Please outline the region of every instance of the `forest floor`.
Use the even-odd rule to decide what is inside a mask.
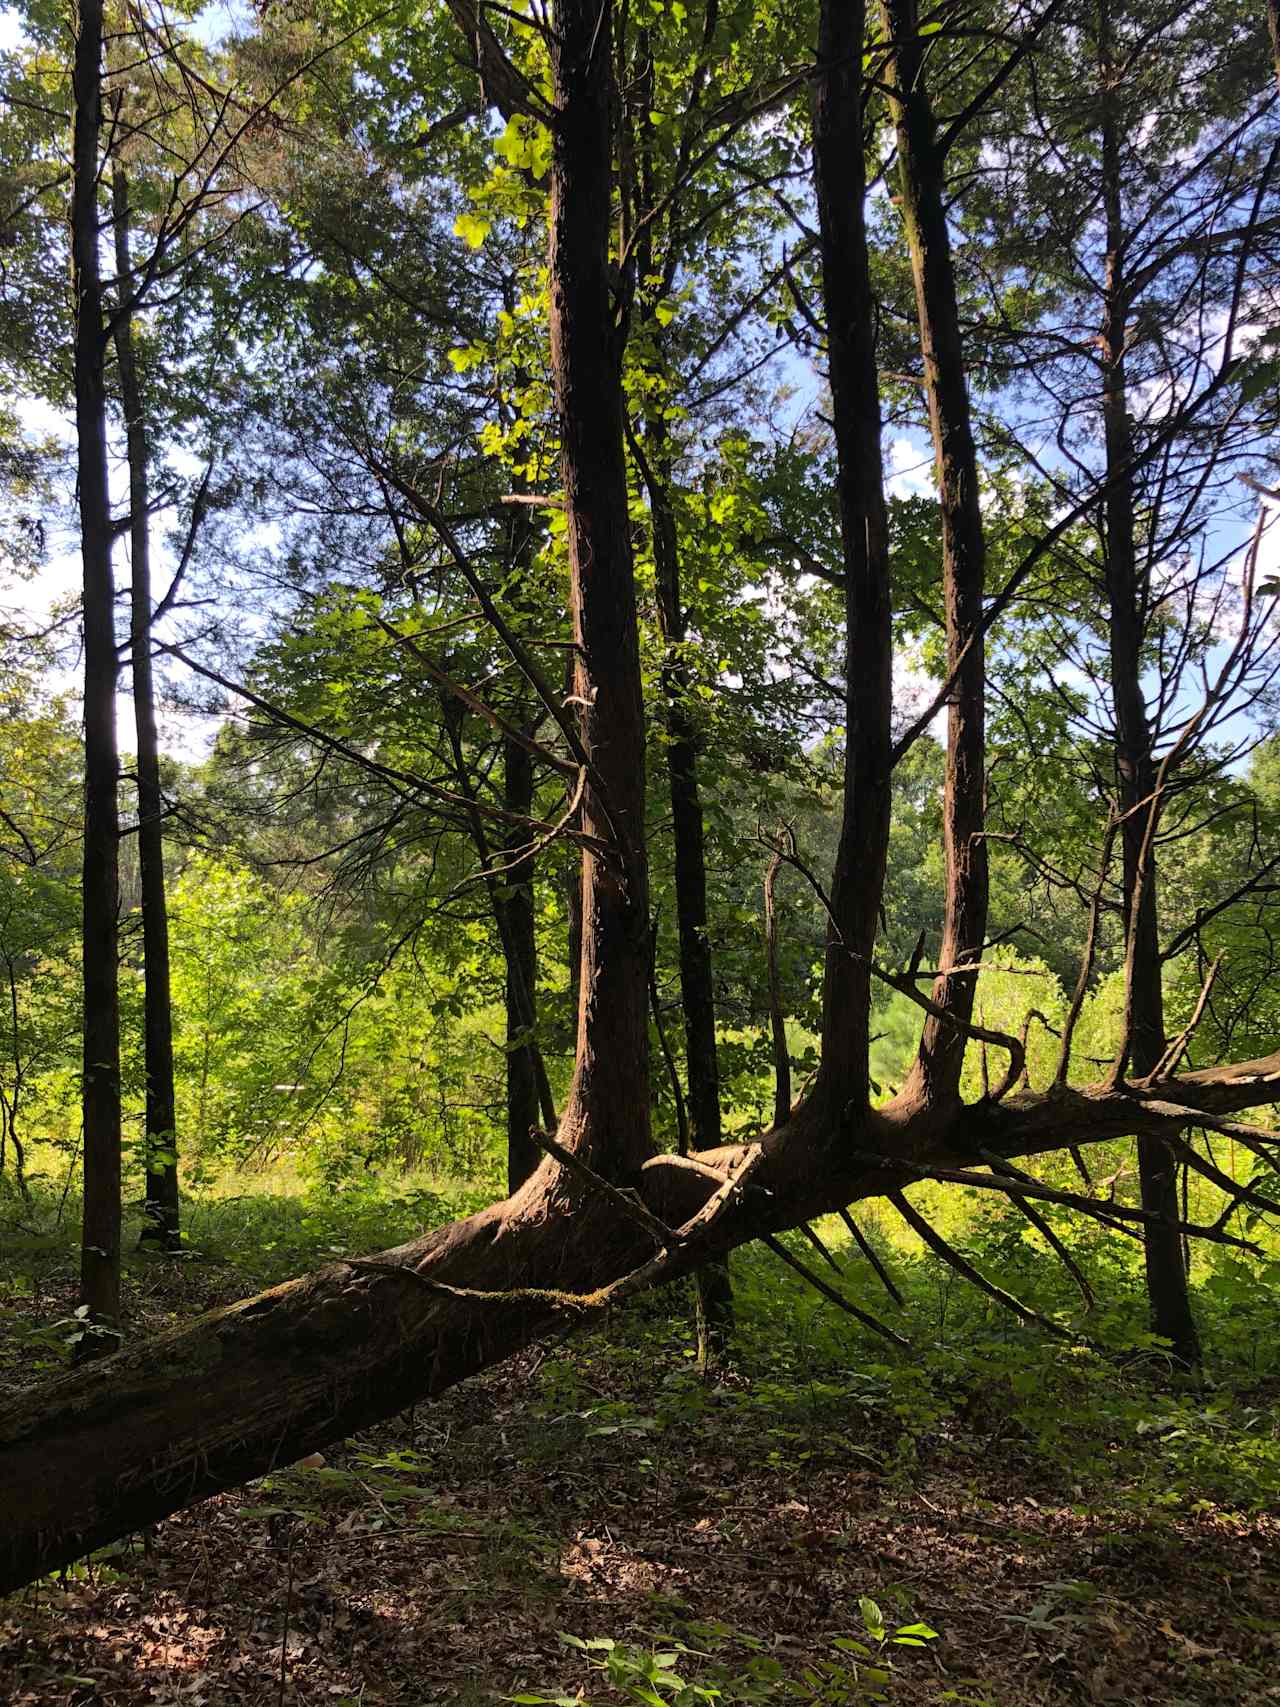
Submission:
[[[428,1703],[673,1701],[676,1675],[708,1692],[683,1701],[927,1704],[1021,1707],[1042,1703],[1280,1703],[1280,1523],[1255,1474],[1246,1498],[1232,1499],[1231,1468],[1256,1445],[1268,1464],[1276,1432],[1272,1384],[1229,1396],[1089,1388],[1091,1413],[1071,1440],[1063,1435],[1053,1368],[1007,1334],[989,1343],[987,1378],[963,1386],[911,1359],[897,1369],[868,1351],[845,1373],[832,1351],[830,1311],[792,1295],[782,1300],[792,1331],[787,1355],[763,1355],[769,1336],[757,1323],[737,1361],[706,1382],[690,1366],[686,1312],[650,1300],[591,1337],[533,1352],[302,1466],[207,1503],[0,1604],[0,1699],[9,1707],[418,1707]],[[157,1260],[132,1271],[134,1332],[244,1292],[244,1275],[218,1262]],[[0,1384],[11,1391],[37,1374],[39,1330],[72,1307],[70,1274],[61,1262],[35,1294],[8,1296]],[[747,1313],[791,1283],[781,1269],[762,1277],[744,1264],[738,1283]]]

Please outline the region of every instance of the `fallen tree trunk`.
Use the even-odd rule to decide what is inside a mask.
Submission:
[[[1227,1116],[1280,1098],[1279,1053],[1265,1059],[1164,1080],[1151,1091],[1106,1087],[1035,1094],[970,1107],[941,1131],[932,1112],[902,1099],[839,1130],[816,1128],[805,1106],[757,1147],[726,1147],[691,1162],[656,1156],[633,1178],[636,1199],[548,1159],[516,1196],[372,1260],[340,1262],[131,1347],[30,1394],[0,1420],[0,1505],[7,1519],[0,1549],[0,1593],[13,1589],[108,1542],[365,1427],[497,1363],[544,1334],[594,1320],[614,1297],[680,1276],[736,1246],[903,1184],[900,1164],[981,1165],[980,1150],[1012,1159],[1144,1131],[1166,1135],[1195,1122],[1195,1115]],[[752,1177],[738,1193],[720,1193],[724,1212],[679,1236],[726,1181],[753,1160]],[[643,1210],[676,1231],[663,1249]]]

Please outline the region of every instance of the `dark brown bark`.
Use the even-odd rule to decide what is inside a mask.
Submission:
[[[670,437],[661,411],[650,409],[643,424],[643,443],[633,433],[631,443],[649,504],[658,622],[665,650],[659,681],[665,734],[663,755],[671,804],[679,966],[688,1092],[684,1104],[675,1083],[681,1148],[712,1149],[721,1141],[721,1109],[713,965],[707,897],[705,826],[699,790],[699,731],[692,710],[692,679],[684,651],[688,637],[679,536],[673,499]],[[632,222],[640,230],[634,261],[637,318],[643,318],[653,347],[647,362],[656,397],[664,401],[671,381],[662,353],[663,329],[656,312],[674,277],[679,255],[679,198],[674,196],[664,222],[669,248],[660,260],[654,216],[664,196],[658,185],[666,176],[657,163],[653,118],[653,60],[649,31],[640,30],[637,47],[639,69],[630,82],[632,100],[625,116],[623,194],[633,195]],[[724,1351],[733,1327],[732,1281],[726,1263],[714,1262],[696,1276],[696,1314],[700,1367]],[[711,6],[704,21],[708,41],[714,28],[715,9]],[[688,111],[691,119],[698,103],[699,69]]]
[[[501,878],[502,897],[496,904],[504,916],[503,945],[506,962],[506,1062],[508,1189],[513,1193],[538,1166],[542,1153],[529,1134],[540,1118],[550,1127],[555,1118],[543,1060],[532,1035],[536,1022],[537,955],[534,897],[535,862],[526,830],[513,829],[504,848],[506,867]],[[534,771],[532,754],[518,742],[508,737],[503,743],[505,809],[528,818],[533,816]]]
[[[557,121],[553,129],[550,224],[550,322],[552,370],[560,429],[577,664],[574,689],[580,705],[582,740],[592,768],[584,802],[583,828],[609,845],[609,853],[584,853],[581,980],[575,1074],[560,1132],[609,1173],[632,1173],[649,1153],[648,971],[649,931],[644,832],[644,728],[623,432],[620,332],[616,323],[608,262],[612,188],[612,8],[606,0],[561,0],[551,52]]]
[[[892,43],[887,65],[897,134],[903,219],[911,258],[942,520],[944,605],[948,676],[955,681],[949,704],[944,809],[946,900],[939,976],[932,998],[947,1018],[931,1017],[924,1028],[910,1087],[927,1101],[941,1107],[957,1099],[966,1041],[962,1027],[972,1019],[977,972],[950,969],[976,967],[984,943],[988,904],[988,866],[984,830],[985,760],[985,656],[981,633],[985,543],[962,338],[945,205],[945,156],[938,137],[918,28],[916,0],[881,0],[885,33]]]
[[[632,266],[637,283],[634,314],[646,338],[644,361],[653,401],[629,438],[649,507],[658,623],[665,650],[660,677],[661,706],[665,730],[663,754],[671,804],[680,984],[685,1038],[690,1142],[696,1150],[720,1143],[721,1115],[712,952],[708,927],[705,828],[699,790],[699,731],[692,709],[692,680],[684,652],[688,638],[679,533],[673,495],[673,459],[669,427],[661,408],[671,391],[671,375],[664,351],[664,330],[658,311],[683,256],[680,194],[670,183],[670,165],[664,161],[653,118],[654,70],[650,32],[641,28],[636,37],[636,64],[628,76],[630,97],[622,118],[622,197],[630,199],[629,226],[637,232]],[[702,71],[697,71],[685,123],[693,123]],[[714,28],[714,6],[703,22],[708,33]],[[655,218],[669,193],[666,216]]]
[[[712,954],[709,933],[705,855],[705,828],[698,786],[698,734],[689,710],[690,674],[679,653],[688,635],[681,593],[678,537],[659,432],[656,473],[652,458],[646,460],[646,478],[652,523],[660,629],[668,650],[660,678],[666,733],[664,755],[671,802],[681,998],[685,1033],[690,1145],[698,1151],[716,1147],[721,1141],[721,1114]],[[724,1354],[733,1328],[732,1282],[727,1263],[716,1261],[697,1272],[696,1283],[699,1364],[701,1368]]]
[[[666,730],[664,754],[671,801],[681,998],[685,1032],[691,1145],[697,1150],[716,1146],[722,1137],[712,953],[709,939],[704,821],[698,785],[698,732],[690,711],[690,674],[680,654],[688,636],[682,597],[679,546],[665,452],[665,437],[660,428],[649,434],[644,473],[652,524],[659,625],[667,651],[661,681]]]
[[[0,1593],[18,1587],[89,1550],[349,1434],[506,1357],[547,1330],[594,1316],[568,1299],[634,1270],[654,1250],[649,1234],[624,1211],[547,1164],[514,1198],[378,1258],[369,1268],[343,1262],[172,1330],[26,1396],[0,1420]],[[1001,1104],[960,1111],[949,1125],[905,1097],[868,1117],[867,1139],[882,1157],[947,1167],[991,1153],[1010,1160],[1162,1126],[1132,1090],[1107,1085],[1012,1096]],[[840,1129],[820,1131],[797,1113],[790,1125],[766,1139],[759,1171],[704,1240],[679,1251],[661,1278],[673,1277],[747,1241],[900,1187],[911,1174],[858,1156]],[[1280,1097],[1279,1054],[1162,1082],[1160,1102],[1225,1117]],[[674,1227],[698,1211],[714,1183],[681,1158],[653,1157],[637,1178],[647,1206]],[[706,1153],[705,1160],[726,1175],[757,1153],[745,1145]]]
[[[83,572],[85,800],[83,871],[83,1160],[84,1196],[80,1297],[98,1323],[111,1328],[118,1322],[120,1297],[121,1146],[118,974],[118,763],[115,722],[117,659],[113,619],[112,538],[108,479],[103,301],[98,248],[98,189],[103,11],[101,0],[81,0],[77,19],[73,79],[71,232],[74,312],[74,374],[79,502]],[[110,1344],[109,1336],[89,1336],[81,1345],[86,1354]]]
[[[582,946],[582,873],[579,865],[570,871],[565,883],[566,933],[571,1011],[576,1016],[580,1002]]]
[[[1104,567],[1106,576],[1116,766],[1125,898],[1126,966],[1125,1021],[1129,1066],[1138,1078],[1154,1071],[1166,1048],[1154,835],[1159,816],[1154,740],[1141,679],[1147,610],[1136,540],[1136,487],[1132,471],[1134,447],[1128,408],[1126,353],[1129,313],[1122,186],[1120,117],[1109,92],[1113,72],[1109,59],[1106,5],[1101,10],[1100,46],[1102,97],[1102,182],[1107,248],[1101,338],[1106,474]],[[1172,1148],[1157,1137],[1138,1138],[1138,1159],[1143,1207],[1164,1219],[1146,1223],[1143,1234],[1148,1294],[1154,1331],[1171,1342],[1176,1358],[1190,1366],[1199,1360],[1198,1335],[1192,1311],[1178,1222],[1177,1168]]]
[[[781,989],[776,908],[776,886],[784,862],[780,851],[771,860],[767,869],[763,887],[764,927],[768,992],[775,1079],[773,1126],[783,1126],[790,1115],[792,1104],[791,1063],[786,1033],[785,1010]]]
[[[507,1172],[509,1190],[514,1192],[540,1161],[542,1152],[529,1136],[540,1115],[548,1130],[556,1125],[555,1108],[543,1058],[536,1042],[536,982],[537,964],[533,893],[535,862],[527,828],[514,824],[496,856],[490,844],[463,742],[464,708],[458,696],[446,690],[441,697],[442,715],[450,743],[458,792],[467,803],[467,818],[496,927],[505,967]],[[509,735],[503,739],[505,808],[531,817],[534,786],[532,756],[522,742]]]
[[[129,189],[126,171],[117,162],[112,173],[114,229],[118,296],[114,337],[120,393],[125,423],[130,497],[131,591],[130,649],[137,753],[138,844],[144,965],[145,1175],[145,1217],[140,1239],[141,1246],[173,1252],[181,1248],[168,920],[163,839],[164,807],[152,659],[152,607],[150,561],[148,445],[144,408],[134,349],[132,312],[124,304],[131,286]]]
[[[866,190],[861,67],[865,19],[863,5],[823,0],[819,21],[818,68],[814,83],[814,172],[819,218],[844,576],[846,709],[842,829],[831,884],[831,912],[823,990],[823,1054],[818,1093],[837,1109],[852,1101],[864,1107],[870,1098],[871,971],[886,869],[891,804],[891,625],[888,533],[883,489],[874,302],[869,273],[865,217]]]
[[[709,932],[705,859],[705,829],[698,784],[698,737],[689,709],[690,674],[681,661],[668,654],[661,681],[667,732],[665,759],[671,800],[681,995],[685,1031],[690,1144],[695,1151],[715,1148],[721,1141],[721,1115],[712,955]],[[678,545],[668,490],[658,482],[649,487],[654,530],[660,621],[667,646],[683,644],[687,634],[681,599]],[[733,1329],[732,1281],[727,1262],[715,1261],[699,1270],[696,1277],[699,1361],[701,1368],[724,1354]]]
[[[570,1012],[576,1017],[579,1008],[582,952],[582,907],[583,873],[580,860],[568,869],[563,886],[566,915],[566,947],[569,981]],[[566,652],[564,695],[567,702],[575,692],[576,661],[572,652]]]

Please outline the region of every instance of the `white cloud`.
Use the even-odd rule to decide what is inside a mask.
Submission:
[[[901,498],[931,495],[934,489],[932,452],[914,440],[905,436],[898,436],[889,443],[886,460],[887,492],[892,496]]]

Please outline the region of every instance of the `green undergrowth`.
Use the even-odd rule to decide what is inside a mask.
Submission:
[[[1063,1332],[1025,1325],[932,1258],[885,1252],[904,1303],[897,1307],[850,1246],[829,1237],[838,1275],[799,1234],[786,1241],[795,1254],[909,1342],[899,1349],[848,1317],[759,1247],[733,1258],[737,1323],[723,1379],[706,1381],[696,1371],[685,1315],[667,1300],[642,1301],[608,1330],[548,1359],[540,1374],[538,1403],[551,1420],[547,1452],[579,1450],[595,1436],[634,1435],[641,1473],[659,1474],[662,1452],[691,1450],[698,1430],[713,1425],[717,1439],[791,1473],[830,1463],[861,1464],[907,1484],[939,1456],[981,1484],[994,1461],[1029,1464],[1056,1483],[1064,1502],[1083,1512],[1125,1507],[1143,1512],[1263,1511],[1280,1502],[1280,1339],[1274,1329],[1280,1262],[1244,1263],[1226,1252],[1204,1262],[1194,1294],[1207,1352],[1203,1370],[1194,1378],[1179,1370],[1145,1322],[1140,1256],[1101,1236],[1077,1241],[1074,1255],[1097,1299],[1088,1311],[1065,1271],[1008,1225],[965,1244],[971,1261]]]
[[[144,1334],[182,1316],[265,1289],[330,1261],[407,1241],[480,1207],[489,1199],[485,1192],[419,1175],[385,1177],[370,1173],[336,1186],[309,1185],[290,1176],[233,1180],[183,1198],[183,1250],[175,1257],[138,1249],[142,1204],[131,1205],[125,1216],[122,1243],[122,1290],[126,1337]],[[37,1179],[26,1200],[10,1188],[0,1190],[0,1310],[10,1316],[9,1332],[0,1337],[0,1378],[14,1384],[55,1371],[68,1358],[80,1330],[72,1310],[79,1266],[80,1198]]]
[[[888,1700],[896,1677],[895,1650],[923,1648],[939,1634],[921,1620],[901,1625],[888,1621],[879,1603],[867,1595],[859,1598],[857,1634],[830,1636],[824,1654],[806,1663],[787,1664],[760,1638],[720,1621],[681,1621],[649,1642],[623,1642],[611,1637],[584,1638],[561,1632],[560,1642],[581,1656],[584,1667],[609,1699],[639,1703],[641,1707],[713,1707],[717,1703],[764,1707],[771,1703],[796,1702],[812,1707],[846,1707]],[[525,1707],[591,1707],[591,1700],[580,1691],[571,1695],[522,1692],[506,1698]]]
[[[660,1475],[663,1452],[684,1452],[705,1427],[786,1471],[840,1460],[908,1481],[932,1455],[972,1466],[976,1483],[993,1457],[1029,1460],[1060,1479],[1063,1497],[1087,1507],[1094,1498],[1155,1510],[1261,1510],[1280,1502],[1280,1338],[1275,1331],[1280,1259],[1248,1259],[1223,1246],[1197,1249],[1192,1279],[1207,1359],[1197,1378],[1179,1371],[1146,1325],[1140,1245],[1048,1209],[1094,1296],[1089,1308],[1076,1282],[1009,1206],[976,1216],[950,1234],[972,1263],[1055,1328],[1025,1325],[931,1256],[903,1252],[867,1223],[904,1301],[896,1305],[835,1219],[818,1225],[831,1262],[797,1232],[785,1241],[798,1258],[909,1344],[901,1349],[850,1318],[759,1246],[732,1257],[737,1325],[720,1379],[705,1381],[694,1366],[687,1292],[679,1287],[640,1299],[601,1329],[547,1355],[529,1398],[535,1426],[524,1450],[548,1461],[618,1435],[634,1437],[636,1475]],[[174,1260],[136,1251],[137,1217],[126,1229],[126,1299],[133,1333],[282,1280],[330,1259],[394,1245],[480,1206],[484,1194],[415,1177],[368,1176],[337,1188],[209,1192],[186,1203],[184,1252]],[[67,1303],[76,1282],[78,1203],[37,1187],[29,1204],[10,1196],[0,1203],[0,1297],[28,1307],[4,1354],[9,1379],[36,1377],[65,1359],[74,1330]]]
[[[519,1660],[476,1680],[474,1700],[691,1707],[704,1703],[993,1703],[1023,1698],[975,1681],[958,1623],[965,1600],[943,1570],[902,1572],[869,1546],[868,1513],[927,1513],[945,1535],[999,1551],[1038,1586],[991,1614],[1006,1637],[1060,1648],[1098,1617],[1123,1618],[1126,1597],[1185,1551],[1188,1533],[1234,1537],[1280,1504],[1280,1338],[1274,1330],[1280,1263],[1218,1247],[1194,1252],[1193,1284],[1207,1360],[1196,1378],[1178,1370],[1146,1324],[1140,1245],[1052,1213],[1095,1302],[1008,1205],[948,1225],[968,1260],[1053,1327],[1026,1325],[933,1258],[892,1243],[869,1213],[861,1218],[903,1299],[895,1304],[836,1218],[816,1225],[831,1262],[798,1231],[783,1240],[793,1255],[908,1343],[901,1348],[854,1320],[759,1245],[732,1255],[736,1322],[729,1348],[708,1374],[696,1366],[689,1282],[639,1297],[598,1325],[325,1451],[323,1461],[280,1469],[238,1493],[216,1532],[254,1559],[348,1558],[375,1575],[400,1547],[417,1563],[437,1561],[432,1616],[465,1630],[497,1603],[541,1633]],[[405,1240],[477,1205],[477,1196],[429,1180],[370,1177],[335,1191],[225,1189],[187,1204],[187,1249],[175,1260],[128,1254],[129,1330],[134,1336],[342,1255]],[[15,1309],[0,1368],[11,1390],[59,1367],[67,1355],[78,1205],[37,1194],[31,1204],[1,1203],[0,1286]],[[763,1559],[779,1580],[815,1567],[842,1585],[825,1614],[799,1635],[773,1625],[768,1600],[714,1575],[720,1561]],[[687,1578],[627,1586],[626,1569],[669,1560],[677,1572],[706,1558],[717,1591],[700,1599]],[[100,1583],[137,1569],[137,1543],[126,1541],[70,1573]],[[620,1574],[599,1590],[580,1549],[617,1537]]]

